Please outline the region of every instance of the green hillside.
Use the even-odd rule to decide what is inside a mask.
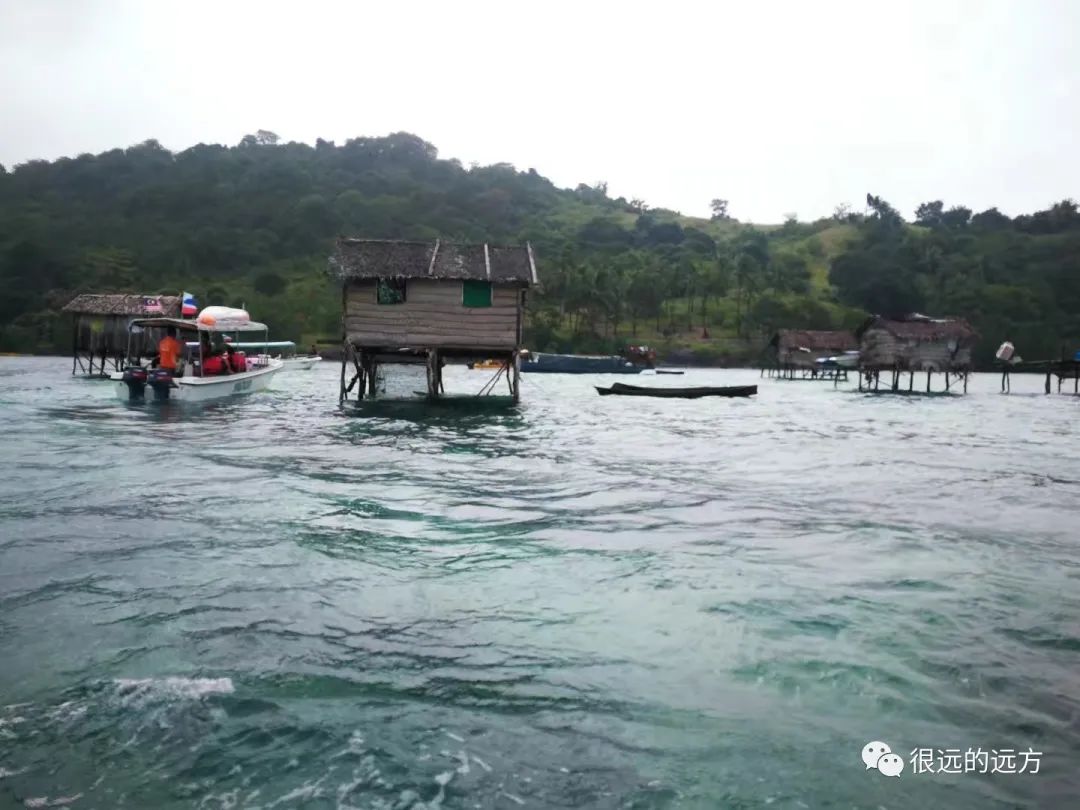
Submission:
[[[341,145],[284,143],[263,130],[232,147],[202,144],[174,154],[152,140],[131,148],[0,169],[0,349],[7,351],[64,351],[70,343],[69,324],[56,313],[77,291],[193,292],[202,304],[245,305],[285,340],[334,339],[339,333],[340,297],[323,272],[335,235],[517,243],[528,239],[535,247],[543,287],[530,300],[526,339],[532,350],[598,351],[640,341],[708,363],[755,360],[764,335],[777,327],[850,328],[868,312],[917,311],[967,316],[985,336],[977,357],[986,364],[999,341],[1009,335],[1026,357],[1055,355],[1080,334],[1080,216],[1071,200],[1017,219],[928,202],[909,225],[885,201],[868,196],[867,213],[775,226],[746,226],[721,215],[709,221],[608,196],[604,184],[561,190],[533,169],[521,170],[506,164],[467,168],[456,161],[439,159],[435,147],[410,133],[350,140]]]

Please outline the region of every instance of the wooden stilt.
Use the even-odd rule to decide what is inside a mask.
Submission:
[[[520,358],[516,351],[515,351],[511,358],[512,370],[512,385],[511,394],[513,403],[517,405],[520,401]]]
[[[367,375],[368,391],[368,395],[369,399],[373,399],[377,393],[377,386],[378,364],[373,356],[368,363]]]
[[[342,350],[341,369],[340,374],[339,405],[347,398],[346,385],[345,379],[346,375],[348,347],[347,344],[343,343]]]
[[[438,372],[437,367],[439,359],[437,349],[429,349],[427,355],[427,362],[426,366],[427,372],[427,393],[430,398],[437,398],[438,394]]]
[[[907,391],[912,392],[913,388],[914,372],[909,370],[909,387]]]
[[[950,389],[950,372],[946,371],[945,374],[945,389],[947,393]]]
[[[964,372],[963,377],[963,393],[967,394],[967,390],[968,382],[969,372]]]
[[[929,393],[931,390],[931,376],[932,372],[928,369],[927,374],[926,392]]]
[[[1051,372],[1048,370],[1046,374],[1045,381],[1045,394],[1051,394]]]

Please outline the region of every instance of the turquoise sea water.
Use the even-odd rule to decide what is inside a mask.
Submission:
[[[872,397],[818,383],[759,380],[756,370],[698,371],[645,384],[761,384],[756,399],[682,401],[596,396],[597,377],[525,376],[518,410],[388,406],[357,415],[338,412],[336,365],[280,377],[268,393],[196,410],[113,402],[109,384],[72,378],[63,359],[0,358],[0,807],[149,808],[1072,808],[1080,802],[1080,450],[1075,440],[1080,398],[1041,395],[1041,378],[1015,378],[1008,398],[993,375],[977,375],[966,398]],[[914,748],[1041,752],[1039,773],[882,774],[864,767],[860,750],[878,739],[907,759]],[[478,391],[490,373],[451,368],[448,389]]]

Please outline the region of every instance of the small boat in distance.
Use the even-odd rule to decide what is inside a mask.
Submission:
[[[709,396],[734,397],[747,397],[757,394],[757,385],[717,387],[659,388],[653,388],[614,383],[610,388],[596,387],[597,392],[601,395],[646,396],[664,398],[684,398],[691,399]]]
[[[489,359],[481,361],[469,362],[467,368],[478,370],[498,370],[504,367],[505,363],[503,361]]]
[[[639,374],[644,369],[640,366],[619,355],[600,356],[568,355],[541,353],[534,354],[522,350],[520,368],[521,372],[582,374],[595,373],[620,374]]]

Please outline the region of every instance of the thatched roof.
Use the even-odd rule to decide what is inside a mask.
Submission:
[[[152,314],[161,314],[168,317],[179,317],[181,308],[181,300],[179,296],[128,294],[99,294],[87,293],[78,295],[63,307],[62,311],[77,314],[108,316],[142,316]],[[146,309],[146,299],[155,299],[160,302],[163,311],[159,313]]]
[[[530,245],[511,247],[498,247],[485,244],[458,244],[440,241],[420,242],[339,238],[327,265],[331,275],[341,280],[393,278],[420,278],[486,280],[495,283],[533,285],[538,283],[534,258]]]
[[[942,340],[974,341],[978,336],[977,332],[965,319],[953,317],[932,317],[914,313],[901,316],[871,316],[856,331],[856,336],[860,338],[870,329],[881,329],[900,339],[921,342],[934,342]]]
[[[781,350],[793,350],[806,349],[812,351],[820,351],[834,353],[858,349],[858,342],[853,333],[843,331],[797,330],[779,330],[773,337],[769,344]]]

